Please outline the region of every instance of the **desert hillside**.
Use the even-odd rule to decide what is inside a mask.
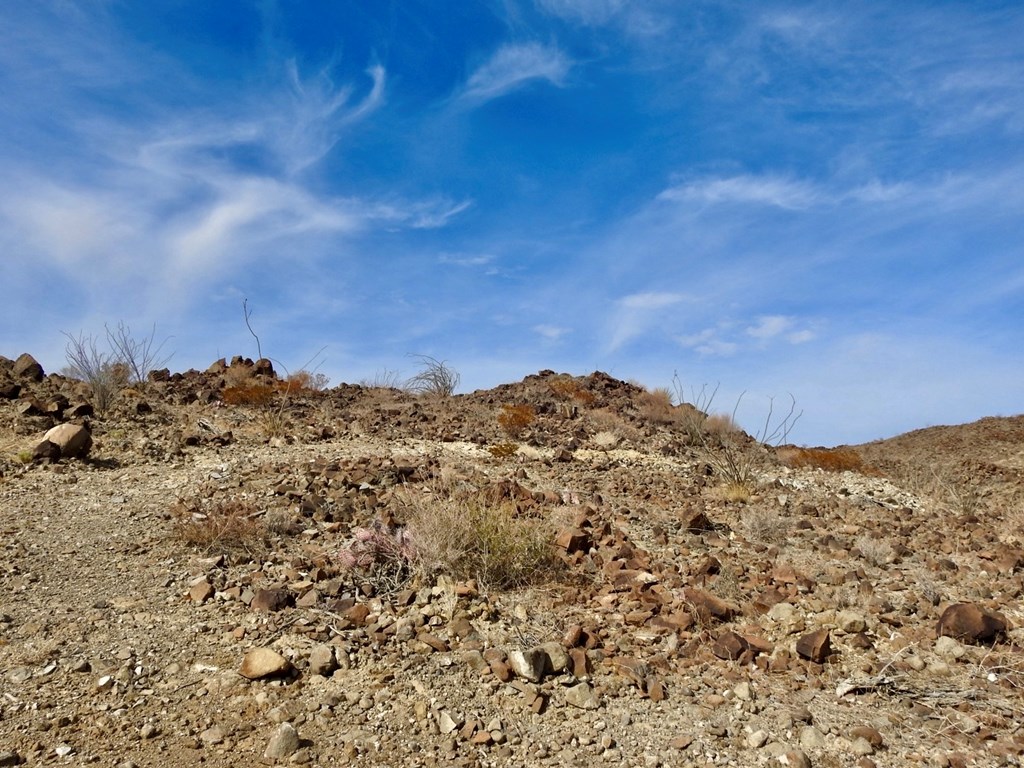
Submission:
[[[124,379],[101,405],[89,384],[46,372],[26,354],[0,366],[0,765],[583,766],[1020,766],[1024,749],[1024,417],[986,419],[964,426],[931,428],[867,445],[826,450],[763,446],[728,422],[599,372],[579,378],[546,370],[492,390],[449,396],[441,389],[343,384],[326,390],[311,376],[279,377],[270,361],[220,360],[204,372],[152,372],[144,382]]]

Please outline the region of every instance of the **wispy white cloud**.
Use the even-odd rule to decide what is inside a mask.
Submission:
[[[626,0],[537,0],[537,5],[549,14],[590,25],[598,25],[606,23],[615,16],[622,12],[626,6]]]
[[[682,183],[662,191],[658,196],[659,200],[674,202],[694,202],[711,204],[746,203],[765,205],[792,210],[806,209],[823,201],[823,195],[814,185],[799,181],[772,176],[758,176],[742,175],[724,178],[714,178]]]
[[[500,97],[533,81],[541,80],[562,88],[573,65],[572,61],[557,47],[534,42],[506,44],[497,49],[490,58],[470,75],[457,97],[462,102],[475,103],[484,102]]]
[[[441,253],[438,258],[439,263],[464,267],[472,267],[485,266],[494,262],[497,257],[493,254],[486,253],[482,254],[447,253]]]
[[[608,351],[613,352],[620,349],[629,342],[650,332],[666,322],[666,311],[687,301],[688,297],[684,293],[657,291],[649,291],[630,294],[619,298],[615,301],[616,311],[612,316],[612,327],[607,347]]]
[[[549,341],[557,341],[567,334],[571,333],[571,329],[553,325],[541,324],[533,327],[534,331]]]
[[[686,295],[681,293],[653,291],[631,294],[621,298],[617,303],[622,307],[629,310],[656,310],[675,305],[686,300]]]

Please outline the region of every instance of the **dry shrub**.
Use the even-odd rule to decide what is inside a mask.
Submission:
[[[303,393],[307,394],[323,392],[327,387],[329,383],[329,377],[322,373],[315,373],[305,370],[300,370],[288,376],[284,383],[284,387],[287,392],[292,394]]]
[[[224,403],[230,405],[265,406],[270,404],[278,392],[278,387],[266,384],[251,383],[226,387],[221,394],[221,398]]]
[[[476,494],[446,498],[419,498],[411,503],[407,516],[407,528],[419,562],[426,569],[445,572],[460,580],[476,579],[484,588],[506,589],[517,588],[544,581],[553,576],[558,562],[552,545],[553,531],[542,519],[520,517],[513,502],[490,503]]]
[[[895,551],[891,545],[887,540],[880,538],[875,538],[869,535],[864,534],[855,541],[855,547],[864,559],[873,565],[881,567],[891,562],[895,556]]]
[[[219,553],[241,553],[253,557],[265,552],[268,544],[268,533],[261,518],[263,514],[250,503],[240,500],[223,500],[204,508],[200,503],[180,501],[171,509],[175,535],[186,544],[206,554]]]
[[[514,438],[519,436],[526,428],[534,422],[536,416],[533,406],[526,404],[513,405],[505,404],[497,418],[499,426],[510,436]]]
[[[507,458],[516,454],[519,448],[518,444],[514,442],[504,442],[489,446],[488,449],[489,453],[496,458]]]
[[[704,429],[708,434],[721,436],[734,434],[741,431],[739,426],[730,414],[721,413],[718,413],[707,416],[702,425]]]
[[[422,369],[405,383],[405,388],[409,391],[416,394],[445,398],[452,396],[457,388],[461,379],[460,374],[445,362],[426,355],[415,355]]]
[[[776,544],[781,543],[787,539],[790,527],[788,521],[778,514],[764,510],[752,510],[743,516],[742,526],[744,533],[752,540],[770,544]]]
[[[592,405],[596,400],[596,396],[591,392],[580,385],[573,377],[566,375],[559,375],[548,380],[549,387],[553,395],[559,399],[564,400],[575,400],[584,405]]]
[[[864,471],[864,465],[861,456],[854,449],[842,448],[827,449],[823,448],[806,448],[786,447],[778,449],[777,454],[781,462],[786,466],[793,468],[815,468],[833,472],[852,471]]]
[[[673,402],[673,394],[666,388],[657,388],[642,392],[638,397],[640,414],[643,419],[652,423],[669,424],[677,422],[677,414]]]

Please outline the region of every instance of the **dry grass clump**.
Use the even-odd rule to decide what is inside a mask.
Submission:
[[[223,500],[204,508],[200,503],[180,501],[171,509],[175,534],[183,543],[205,554],[220,553],[228,554],[239,553],[252,557],[264,553],[268,545],[268,532],[262,520],[262,512],[249,502],[241,500]]]
[[[444,572],[460,580],[475,579],[484,588],[503,589],[518,588],[545,581],[554,575],[558,561],[552,543],[554,531],[543,519],[521,517],[513,502],[490,503],[477,494],[457,494],[446,498],[433,496],[411,499],[407,515],[407,530],[416,552],[419,565],[426,570]]]
[[[523,431],[535,421],[536,415],[534,407],[527,404],[512,405],[504,404],[497,418],[499,426],[511,437],[515,438],[521,435]]]
[[[849,471],[862,472],[865,468],[863,460],[857,451],[847,448],[800,448],[788,446],[777,449],[777,456],[784,465],[793,468],[813,468],[836,472]]]
[[[742,523],[742,528],[747,537],[754,541],[770,544],[778,544],[785,541],[789,533],[789,522],[783,517],[778,514],[764,510],[752,510],[747,514],[745,514]]]
[[[855,547],[866,561],[873,565],[880,567],[889,563],[895,558],[895,551],[891,545],[887,540],[880,538],[876,538],[866,534],[859,537],[855,542]]]
[[[742,431],[732,415],[724,413],[716,413],[707,416],[704,420],[702,425],[705,432],[712,435],[721,436],[731,435]]]
[[[421,365],[421,370],[406,382],[405,387],[408,391],[417,394],[445,398],[453,395],[461,380],[461,375],[445,362],[426,355],[414,355]]]
[[[662,387],[644,391],[638,395],[638,406],[640,415],[645,421],[662,424],[670,424],[678,421],[678,414],[674,406],[672,392],[667,388]]]

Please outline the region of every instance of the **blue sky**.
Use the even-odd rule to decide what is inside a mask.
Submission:
[[[51,371],[63,366],[64,331],[94,333],[120,320],[170,338],[171,368],[205,367],[219,356],[257,355],[241,314],[247,297],[264,352],[294,369],[325,346],[322,369],[336,382],[371,378],[382,369],[415,372],[410,354],[434,355],[461,370],[465,391],[512,381],[544,368],[581,374],[599,370],[654,386],[668,385],[676,370],[688,389],[721,382],[717,404],[727,411],[745,390],[739,420],[754,429],[769,397],[794,395],[805,413],[791,439],[805,444],[859,442],[929,425],[1024,412],[1024,7],[1018,2],[704,2],[601,0],[218,2],[35,0],[2,5],[0,24],[0,355],[31,351]]]

